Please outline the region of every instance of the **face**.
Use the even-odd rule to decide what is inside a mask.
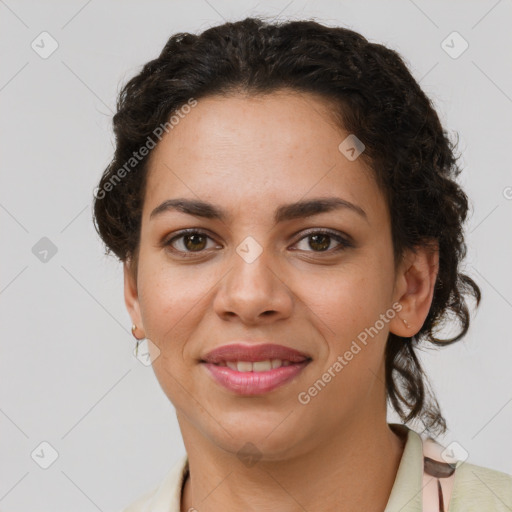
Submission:
[[[371,422],[385,410],[384,349],[389,330],[409,336],[392,305],[406,295],[408,282],[403,273],[395,274],[389,213],[383,196],[361,158],[350,160],[337,148],[349,134],[332,123],[328,105],[316,96],[285,91],[261,97],[211,97],[202,99],[161,141],[152,153],[143,208],[137,278],[125,264],[125,298],[132,320],[160,352],[152,364],[160,385],[176,409],[183,436],[236,453],[248,440],[257,445],[267,459],[289,457],[336,435],[351,421]],[[267,392],[242,395],[218,383],[201,360],[211,349],[236,342],[250,344],[273,343],[296,349],[311,360],[287,382]],[[208,202],[210,210],[197,208],[162,206],[168,200]],[[318,200],[341,200],[337,206],[319,207]],[[316,393],[310,389],[326,373],[323,386],[317,385]],[[310,203],[309,207],[285,208],[299,202]],[[210,214],[215,209],[223,212],[222,219]],[[408,322],[414,323],[413,310]]]

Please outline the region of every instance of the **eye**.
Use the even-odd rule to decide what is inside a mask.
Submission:
[[[346,248],[353,247],[353,244],[339,233],[330,231],[331,230],[315,229],[317,230],[311,231],[301,238],[297,244],[303,244],[302,248],[299,247],[299,250],[303,250],[309,252],[317,252],[319,253],[326,252],[330,253],[340,251]],[[333,240],[339,244],[334,249],[330,248]],[[313,251],[307,249],[309,248],[313,249]]]
[[[185,255],[188,253],[199,253],[209,248],[207,244],[210,239],[213,243],[213,239],[206,233],[202,231],[194,229],[186,229],[162,244],[165,246],[169,246],[173,252],[181,253]]]
[[[222,248],[205,232],[194,228],[184,230],[175,235],[171,238],[163,242],[161,246],[169,247],[171,251],[177,253],[181,256],[186,257],[193,257],[195,253],[204,253],[207,249],[216,248]],[[299,250],[307,252],[324,253],[334,253],[350,247],[354,247],[353,243],[339,233],[323,229],[314,229],[305,234],[295,245]],[[332,248],[333,241],[338,244]],[[213,243],[208,246],[208,239]]]

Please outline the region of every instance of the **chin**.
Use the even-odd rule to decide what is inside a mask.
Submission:
[[[303,439],[304,431],[299,425],[284,424],[282,414],[278,421],[273,418],[266,421],[255,421],[247,424],[247,415],[245,415],[244,424],[234,425],[226,422],[222,424],[225,429],[216,430],[215,435],[211,438],[212,442],[227,452],[235,454],[242,460],[246,458],[270,461],[284,460],[296,456],[304,445]]]

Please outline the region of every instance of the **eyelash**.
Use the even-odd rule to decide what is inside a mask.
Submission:
[[[330,230],[318,228],[314,228],[304,234],[294,245],[295,245],[307,238],[318,234],[325,235],[335,240],[339,243],[338,247],[324,251],[304,251],[319,254],[329,254],[336,253],[345,249],[354,247],[353,243],[338,233]],[[181,231],[168,240],[163,242],[161,246],[170,247],[172,252],[176,253],[185,258],[193,257],[206,251],[206,249],[198,251],[184,251],[178,250],[172,247],[174,241],[181,239],[185,236],[194,234],[204,236],[213,240],[206,232],[199,229],[190,228]]]

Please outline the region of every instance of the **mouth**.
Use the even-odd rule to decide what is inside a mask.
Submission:
[[[243,395],[257,395],[269,392],[283,385],[298,376],[312,360],[310,356],[291,348],[273,344],[257,345],[250,345],[237,343],[220,347],[208,353],[200,362],[206,369],[215,382],[232,392]]]

